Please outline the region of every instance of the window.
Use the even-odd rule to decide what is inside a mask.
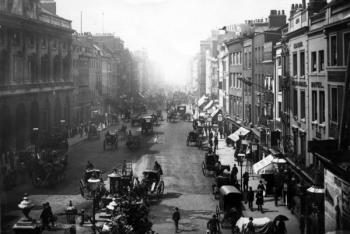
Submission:
[[[319,71],[324,71],[324,63],[325,65],[324,56],[324,52],[325,51],[321,50],[317,53],[319,53],[319,59],[318,57],[319,61],[318,59],[319,64],[318,67]]]
[[[13,33],[13,35],[12,40],[13,38],[12,42],[14,46],[19,46],[20,44],[20,35],[17,33]]]
[[[318,106],[317,105],[317,92],[318,91],[314,90],[312,92],[312,121],[318,120],[317,119],[317,113],[318,115],[317,110]]]
[[[297,67],[298,69],[297,58],[297,53],[293,53],[293,76],[297,76],[298,74]]]
[[[277,65],[280,66],[281,66],[281,57],[278,57],[277,60]]]
[[[311,72],[315,72],[317,69],[317,55],[316,51],[315,51],[311,53]]]
[[[229,77],[229,88],[233,87],[232,86],[232,74],[230,74]]]
[[[330,65],[332,66],[336,66],[337,64],[337,39],[336,35],[334,35],[330,37]]]
[[[305,76],[305,53],[306,52],[302,51],[300,53],[300,74],[301,78],[303,76]]]
[[[252,62],[252,52],[249,52],[248,63],[248,68],[251,68]]]
[[[247,58],[248,60],[247,56],[248,56],[247,52],[245,52],[244,57],[244,63],[243,67],[246,68],[247,68],[248,63],[247,65]]]
[[[319,109],[320,113],[320,123],[326,122],[325,121],[325,95],[324,91],[320,91],[319,93],[319,97],[320,111]]]
[[[333,122],[337,122],[338,118],[338,90],[335,86],[335,88],[331,88],[331,119]]]
[[[347,66],[347,59],[349,50],[350,36],[350,31],[349,33],[345,33],[344,36],[344,65]]]
[[[294,116],[298,116],[298,94],[296,89],[294,89],[293,94],[293,114]]]
[[[302,120],[305,120],[305,115],[306,109],[305,111],[306,106],[305,99],[305,92],[306,91],[302,90],[300,92],[300,103],[301,105],[300,116]]]

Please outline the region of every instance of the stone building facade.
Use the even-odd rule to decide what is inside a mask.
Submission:
[[[0,2],[0,20],[1,24],[0,33],[0,105],[1,121],[0,132],[1,152],[10,148],[20,150],[26,148],[30,143],[30,135],[33,128],[39,128],[39,132],[49,132],[63,120],[69,125],[71,118],[71,96],[73,88],[72,73],[72,35],[71,22],[56,15],[42,8],[39,2],[31,1],[18,1],[18,4],[12,4],[5,0]]]

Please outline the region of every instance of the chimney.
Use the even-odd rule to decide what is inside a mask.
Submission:
[[[327,0],[310,0],[308,4],[308,8],[311,12],[316,13],[318,13],[321,9],[327,5]]]
[[[55,0],[40,0],[40,3],[43,8],[51,13],[56,15],[56,4]]]
[[[280,11],[275,10],[271,10],[268,23],[269,23],[269,28],[276,27],[280,27],[286,24],[286,15],[282,15],[281,16]],[[278,15],[277,13],[278,11]]]
[[[303,9],[306,9],[306,0],[302,0],[302,3]]]
[[[299,8],[302,9],[303,7],[303,5],[301,4],[299,4]]]
[[[290,17],[292,17],[294,15],[295,11],[295,5],[293,4],[292,3],[290,13]]]
[[[285,11],[283,9],[282,11],[282,15],[285,15]]]

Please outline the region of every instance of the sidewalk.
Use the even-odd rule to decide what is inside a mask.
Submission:
[[[273,220],[277,215],[281,214],[287,216],[289,219],[289,221],[286,221],[286,226],[288,233],[298,234],[300,233],[299,226],[299,222],[296,216],[292,214],[290,210],[286,206],[282,205],[282,198],[279,199],[279,206],[275,206],[273,197],[264,197],[264,203],[263,210],[264,208],[264,213],[257,211],[257,207],[254,199],[253,206],[253,212],[248,208],[248,204],[244,204],[244,208],[243,215],[247,217],[259,218],[260,217],[267,217]],[[219,155],[219,159],[222,165],[230,165],[231,170],[235,163],[238,169],[238,174],[237,176],[240,181],[241,172],[241,168],[238,164],[234,157],[235,150],[231,147],[226,146],[225,139],[219,139],[217,154]],[[255,191],[260,181],[260,175],[250,174],[249,187],[250,185]],[[246,163],[244,163],[242,167],[242,175],[246,170]]]

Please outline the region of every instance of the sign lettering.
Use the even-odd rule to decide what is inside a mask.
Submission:
[[[298,48],[303,47],[303,42],[299,42],[294,44],[294,49]]]

